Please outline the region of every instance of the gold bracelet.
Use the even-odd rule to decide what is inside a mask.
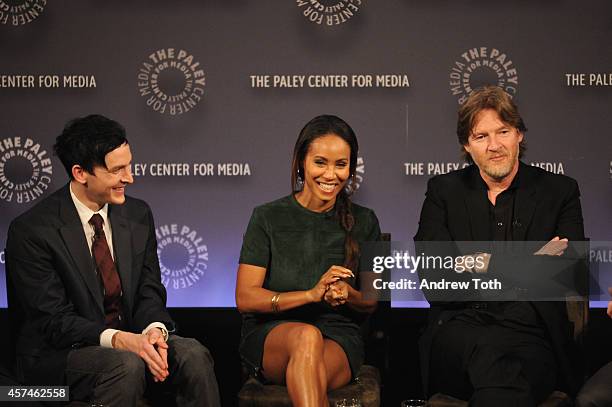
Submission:
[[[277,313],[280,311],[278,303],[279,303],[280,295],[280,293],[277,293],[272,297],[271,302],[273,312]]]

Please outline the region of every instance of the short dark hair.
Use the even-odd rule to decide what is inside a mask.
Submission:
[[[70,120],[65,126],[61,134],[56,138],[56,142],[53,147],[55,154],[61,161],[71,179],[72,179],[72,166],[78,165],[88,172],[93,174],[94,166],[100,166],[106,168],[105,157],[108,153],[128,142],[124,127],[117,122],[101,115],[94,114]]]
[[[487,109],[491,109],[497,112],[501,120],[508,125],[514,127],[523,133],[527,131],[525,124],[518,111],[517,107],[510,96],[500,86],[487,85],[474,90],[460,108],[458,112],[457,131],[457,135],[461,148],[464,159],[469,163],[474,163],[471,157],[464,147],[467,144],[475,123],[475,119],[480,112]],[[521,158],[526,150],[526,143],[524,139],[519,143],[519,158]]]

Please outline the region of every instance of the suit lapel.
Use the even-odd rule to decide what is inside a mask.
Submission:
[[[482,216],[489,213],[488,206],[489,202],[486,196],[486,186],[483,186],[484,182],[481,178],[477,166],[473,165],[472,171],[468,174],[466,182],[468,187],[465,198],[465,202],[466,208],[469,218],[471,236],[471,240],[476,241],[488,241],[490,233],[489,226],[489,216]]]
[[[536,209],[537,195],[537,182],[532,175],[529,167],[521,162],[521,176],[520,185],[518,186],[515,197],[515,203],[512,236],[515,241],[527,240],[527,234],[528,228],[532,221]]]
[[[132,283],[132,269],[131,265],[132,259],[132,239],[129,222],[123,213],[123,206],[109,205],[109,216],[112,227],[113,243],[113,250],[115,257],[116,266],[121,280],[123,294],[123,300],[128,309],[132,309],[132,304],[133,296],[131,295]]]
[[[489,227],[489,216],[483,216],[483,214],[487,214],[489,210],[487,206],[488,202],[486,198],[483,199],[483,191],[481,190],[470,189],[466,197],[466,205],[470,221],[471,239],[474,241],[488,241],[490,232]]]
[[[535,212],[537,199],[537,182],[530,167],[520,161],[520,181],[517,188],[515,199],[512,230],[513,240],[519,241],[526,239],[528,227],[531,223]],[[467,182],[468,187],[465,199],[466,208],[470,219],[471,238],[476,241],[486,241],[490,239],[489,220],[488,216],[482,216],[488,213],[488,200],[479,184],[481,180],[476,166],[473,172],[469,175]]]
[[[69,188],[65,186],[65,190],[60,201],[60,217],[65,224],[60,228],[60,233],[76,267],[77,271],[82,277],[88,289],[98,305],[101,312],[104,313],[102,292],[95,268],[95,263],[90,252],[79,216],[70,196]]]

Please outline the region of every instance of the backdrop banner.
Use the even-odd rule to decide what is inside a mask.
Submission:
[[[350,0],[316,0],[134,1],[0,0],[0,250],[6,245],[6,234],[10,221],[68,182],[68,177],[53,151],[54,140],[69,119],[98,112],[124,124],[134,157],[135,182],[126,193],[148,201],[154,212],[162,277],[171,307],[233,307],[238,256],[252,208],[290,193],[290,168],[293,145],[302,126],[318,114],[336,114],[353,126],[359,140],[358,187],[353,200],[376,211],[383,231],[391,234],[393,241],[411,241],[415,233],[428,178],[463,167],[455,130],[458,107],[475,87],[490,83],[500,85],[515,99],[527,126],[525,163],[576,178],[580,187],[586,235],[593,241],[612,241],[612,48],[612,2],[605,0],[546,2],[434,2]],[[600,286],[612,286],[612,255],[604,244],[598,254]],[[0,252],[0,307],[6,307],[5,254]],[[428,304],[419,296],[409,300],[395,299],[394,306],[422,307]],[[594,305],[605,305],[604,295]]]

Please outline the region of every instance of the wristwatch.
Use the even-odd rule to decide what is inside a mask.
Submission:
[[[157,327],[161,332],[165,342],[167,342],[168,338],[169,338],[169,334],[167,330],[165,328],[161,327]]]

